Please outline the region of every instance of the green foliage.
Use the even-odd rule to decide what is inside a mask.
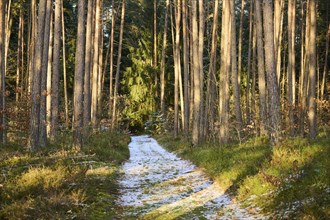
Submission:
[[[115,205],[115,200],[117,193],[117,187],[115,179],[117,178],[119,165],[129,157],[127,144],[129,140],[129,136],[124,134],[106,133],[98,133],[90,136],[87,141],[82,153],[77,154],[70,149],[71,144],[69,140],[67,146],[63,145],[64,141],[58,141],[59,145],[54,144],[49,148],[37,153],[33,153],[26,152],[22,146],[15,145],[5,146],[0,149],[0,170],[2,175],[0,177],[0,219],[70,219],[74,218],[83,219],[102,219],[109,217],[117,216],[118,211]],[[66,134],[61,134],[63,139],[70,140],[71,133]]]
[[[151,48],[147,41],[141,38],[138,42],[137,48],[133,47],[129,48],[130,52],[130,56],[132,63],[131,67],[127,67],[124,73],[125,80],[122,81],[122,83],[125,87],[125,92],[126,94],[124,107],[122,115],[125,121],[129,121],[129,126],[137,128],[141,130],[144,126],[145,121],[147,120],[150,114],[154,111],[155,105],[155,91],[154,78],[157,73],[158,75],[158,70],[152,66],[152,57],[150,49]]]
[[[326,136],[313,142],[304,139],[298,138],[290,140],[285,140],[277,146],[271,148],[265,138],[260,138],[252,139],[243,144],[235,145],[220,146],[216,144],[204,144],[193,148],[189,147],[190,143],[182,138],[174,139],[168,136],[159,136],[158,139],[166,148],[177,153],[186,158],[191,160],[199,166],[206,169],[206,172],[226,189],[230,189],[231,193],[239,199],[248,208],[252,210],[258,207],[267,212],[273,214],[275,219],[281,218],[316,219],[326,219],[330,214],[330,170],[329,172],[330,162],[329,158],[330,150],[330,140]]]

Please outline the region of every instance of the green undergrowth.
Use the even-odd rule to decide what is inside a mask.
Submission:
[[[84,146],[82,152],[78,153],[71,150],[70,146],[72,142],[70,134],[61,134],[60,138],[55,143],[51,143],[48,148],[33,154],[23,147],[17,144],[9,144],[0,148],[0,219],[99,219],[110,218],[117,215],[119,209],[115,205],[115,200],[118,193],[118,188],[115,181],[118,175],[119,165],[129,157],[128,144],[129,140],[129,136],[125,134],[96,133],[87,138]]]
[[[174,138],[170,136],[160,136],[156,137],[162,146],[170,150],[176,152],[179,156],[190,160],[198,166],[205,169],[206,174],[207,173],[234,197],[240,201],[242,205],[252,212],[259,209],[277,219],[327,219],[330,215],[330,144],[329,135],[324,135],[315,141],[299,138],[283,140],[279,145],[274,147],[270,147],[267,138],[254,138],[242,144],[225,145],[221,145],[214,143],[207,143],[194,147],[182,137]]]

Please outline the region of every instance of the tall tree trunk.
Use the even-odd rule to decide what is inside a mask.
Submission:
[[[97,102],[98,100],[98,78],[100,77],[99,70],[99,59],[100,47],[99,43],[100,37],[99,33],[102,28],[101,29],[100,23],[101,15],[101,11],[100,13],[101,8],[100,4],[101,0],[96,0],[95,3],[95,9],[96,7],[95,16],[95,27],[94,38],[93,59],[92,80],[92,89],[91,110],[91,120],[93,129],[96,129],[98,122],[97,108],[98,104]]]
[[[316,96],[316,1],[314,0],[309,0],[309,7],[308,7],[310,19],[310,35],[308,47],[309,59],[309,76],[308,74],[309,79],[310,87],[309,85],[308,106],[308,112],[309,132],[310,138],[315,139],[317,134],[316,121],[316,100],[315,102]]]
[[[73,125],[74,145],[74,150],[80,151],[82,147],[83,143],[83,95],[84,75],[84,71],[85,49],[85,0],[78,0],[78,25],[77,34],[75,62],[74,90],[74,121]]]
[[[175,31],[174,54],[175,52],[174,61],[174,136],[176,137],[178,136],[179,126],[179,85],[180,65],[180,33],[181,13],[181,0],[177,0],[176,2],[175,15]]]
[[[69,127],[69,116],[68,97],[67,80],[66,61],[66,49],[65,44],[66,46],[65,39],[65,32],[64,13],[64,9],[63,0],[61,0],[61,20],[62,26],[61,24],[62,30],[62,50],[63,58],[62,56],[63,64],[63,72],[64,96],[65,114],[65,125],[68,130]]]
[[[274,43],[275,51],[276,67],[276,71],[278,83],[280,83],[281,63],[281,51],[283,23],[284,7],[284,0],[275,0],[274,3]]]
[[[289,111],[288,124],[290,129],[290,136],[294,136],[294,110],[295,102],[294,104],[295,96],[295,80],[296,76],[295,71],[295,23],[296,15],[295,11],[296,4],[295,0],[291,0],[288,4],[288,89],[287,96]]]
[[[326,39],[325,57],[324,61],[323,74],[321,86],[321,90],[320,99],[323,100],[324,100],[325,90],[326,80],[328,72],[328,63],[329,47],[330,31],[330,25],[329,23],[328,28]]]
[[[21,93],[22,93],[22,88],[20,88],[20,82],[23,78],[23,68],[20,67],[22,67],[21,64],[23,61],[22,56],[24,44],[23,37],[24,32],[23,31],[24,20],[23,15],[24,13],[22,8],[20,8],[19,19],[18,37],[17,52],[17,59],[16,78],[16,92],[15,96],[16,106],[18,106]]]
[[[117,102],[119,86],[119,77],[121,60],[122,50],[122,44],[124,27],[125,11],[125,0],[122,0],[122,4],[121,21],[120,27],[119,44],[118,49],[117,66],[115,79],[114,94],[113,104],[112,121],[112,125],[111,123],[112,129],[110,130],[113,130],[115,128],[117,120],[116,115],[117,109]]]
[[[207,102],[205,108],[205,117],[204,122],[205,120],[204,130],[205,134],[214,135],[214,123],[216,108],[216,63],[217,53],[218,21],[218,16],[219,0],[215,0],[214,5],[212,32],[211,51],[210,58],[209,75],[207,83]]]
[[[164,25],[163,40],[162,51],[161,70],[160,82],[161,86],[161,95],[160,99],[161,105],[161,110],[162,114],[165,114],[165,74],[165,60],[166,56],[167,38],[168,20],[168,14],[169,4],[169,0],[166,0],[165,17]]]
[[[97,91],[97,119],[99,122],[102,112],[102,99],[103,83],[102,85],[103,79],[103,73],[102,69],[103,63],[103,44],[104,39],[103,26],[103,20],[102,16],[103,12],[103,0],[100,0],[100,18],[99,22],[100,28],[98,33],[99,35],[99,40],[98,44],[99,46],[98,71]]]
[[[191,29],[192,35],[192,63],[193,67],[192,71],[194,83],[193,82],[194,101],[194,105],[193,122],[192,141],[194,145],[199,143],[199,138],[200,118],[201,96],[200,98],[201,90],[200,81],[199,50],[199,39],[197,19],[197,3],[196,1],[192,1],[191,9],[192,11],[192,15],[191,19],[192,25],[192,31]]]
[[[243,127],[243,122],[241,108],[240,91],[240,87],[237,68],[237,60],[236,39],[236,26],[235,9],[235,5],[234,1],[231,1],[230,9],[231,17],[231,66],[232,82],[234,98],[234,109],[236,120],[237,126],[234,126],[238,129],[239,137]]]
[[[114,39],[115,21],[115,13],[114,4],[114,0],[112,0],[112,5],[111,24],[111,28],[110,43],[110,47],[109,64],[110,68],[109,73],[109,81],[110,79],[109,88],[109,109],[108,114],[109,112],[109,118],[111,118],[112,111],[113,97],[113,59],[114,43]]]
[[[92,28],[94,1],[92,0],[88,0],[88,6],[86,30],[86,43],[85,54],[84,85],[84,112],[83,121],[84,129],[87,129],[91,121],[91,96],[90,77],[91,73],[92,51],[91,53],[92,47]]]
[[[275,144],[279,141],[280,133],[281,118],[280,113],[280,98],[278,82],[276,72],[276,65],[274,41],[274,35],[272,9],[272,0],[263,0],[263,4],[264,6],[263,10],[264,28],[265,52],[265,63],[267,79],[268,98],[269,112],[270,123],[269,124],[269,130],[271,139],[271,143]]]
[[[307,77],[305,75],[305,58],[306,56],[305,49],[304,45],[308,43],[307,38],[307,32],[306,31],[309,25],[308,24],[307,20],[308,22],[307,16],[304,15],[305,7],[304,6],[304,1],[301,1],[301,45],[300,52],[301,50],[300,68],[299,87],[299,91],[300,111],[300,123],[299,127],[300,133],[303,137],[304,133],[304,131],[305,115],[307,90],[306,88],[307,86],[305,82]],[[304,16],[306,17],[306,26],[305,28],[304,21]],[[306,32],[306,36],[305,37],[305,32]]]
[[[6,73],[5,64],[5,30],[4,28],[0,28],[0,78],[0,109],[1,113],[0,118],[0,141],[3,142],[5,134],[5,127],[3,118],[5,109],[4,96],[5,92],[4,83]],[[5,26],[6,1],[0,1],[0,26],[3,27]]]
[[[47,139],[46,118],[46,99],[48,95],[47,90],[47,76],[48,62],[50,31],[50,23],[51,19],[50,19],[52,11],[52,0],[47,0],[46,7],[45,21],[44,28],[44,34],[42,58],[41,74],[40,101],[40,111],[39,132],[39,145],[44,148],[47,144]]]
[[[54,21],[54,36],[53,59],[53,71],[52,75],[51,94],[51,121],[52,119],[51,126],[50,136],[53,140],[57,135],[59,126],[59,87],[60,63],[61,33],[61,16],[62,0],[56,0],[55,8]]]
[[[199,37],[198,41],[199,59],[199,71],[200,83],[199,81],[200,87],[200,100],[199,127],[199,141],[205,140],[204,139],[204,118],[205,120],[204,113],[204,64],[203,60],[204,50],[204,39],[205,25],[204,4],[204,0],[200,0],[199,3],[199,32],[198,30]]]
[[[229,127],[229,84],[230,58],[230,50],[231,46],[230,31],[230,0],[223,0],[222,17],[222,22],[221,45],[221,56],[220,79],[220,85],[219,104],[220,108],[219,112],[220,124],[220,143],[225,144],[228,142],[229,130],[228,125]]]
[[[31,87],[33,79],[33,74],[35,55],[35,48],[37,32],[36,28],[37,24],[36,5],[36,0],[31,0],[31,25],[29,37],[30,37],[29,44],[29,54],[29,66],[28,73],[29,73],[27,85],[27,94],[31,94]]]
[[[239,28],[238,51],[238,84],[240,87],[241,83],[242,65],[242,50],[243,26],[243,22],[245,6],[245,0],[241,0],[241,7],[240,24]]]
[[[39,131],[40,119],[40,111],[41,85],[42,63],[42,58],[44,35],[44,29],[46,9],[46,1],[42,1],[39,3],[38,16],[38,26],[37,33],[36,42],[34,50],[35,50],[34,61],[32,73],[31,98],[31,110],[30,125],[29,144],[29,148],[33,151],[37,150],[40,146],[39,147],[40,142],[39,141],[40,135]]]
[[[262,10],[260,6],[261,0],[255,0],[255,13],[256,25],[257,39],[258,69],[258,76],[259,98],[259,102],[260,108],[259,112],[260,118],[260,134],[264,136],[267,132],[267,117],[266,96],[266,85],[264,61],[265,60],[264,56],[263,37],[262,32],[263,34],[262,27],[261,10]]]
[[[53,42],[54,30],[53,26],[54,22],[53,16],[54,17],[53,13],[51,13],[50,26],[50,32],[49,47],[48,52],[47,79],[47,83],[46,87],[47,91],[46,104],[46,118],[47,132],[47,136],[49,139],[51,134],[52,116],[52,105],[51,107],[52,99],[52,71],[53,51]]]
[[[186,138],[188,138],[189,134],[189,52],[188,31],[187,24],[188,26],[187,19],[187,2],[186,0],[182,0],[182,24],[183,44],[183,60],[184,80],[184,117],[185,115],[184,122],[184,133]]]
[[[157,67],[157,0],[154,0],[153,5],[153,66],[156,67]],[[156,77],[156,87],[157,85],[157,75]]]
[[[246,93],[246,114],[246,124],[250,125],[251,121],[251,115],[250,96],[250,87],[251,67],[251,57],[252,47],[253,27],[253,9],[254,7],[253,0],[250,0],[249,7],[249,31],[248,50],[248,55],[247,74]],[[241,52],[239,52],[239,57],[241,57]],[[240,67],[242,65],[239,65],[239,69]],[[241,19],[242,21],[242,17],[241,15]]]

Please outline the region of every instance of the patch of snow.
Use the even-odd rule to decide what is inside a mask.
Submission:
[[[120,197],[117,203],[125,208],[124,216],[132,216],[139,217],[155,215],[164,219],[184,218],[187,219],[197,219],[201,218],[205,219],[264,219],[264,217],[249,214],[248,211],[241,208],[229,198],[217,184],[212,182],[203,172],[190,162],[182,159],[162,148],[155,139],[145,136],[133,136],[130,145],[129,143],[130,158],[122,167],[124,173],[119,181],[120,191]],[[218,215],[221,211],[221,216]]]

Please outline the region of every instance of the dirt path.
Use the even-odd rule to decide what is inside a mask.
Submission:
[[[124,208],[124,218],[157,219],[239,219],[263,219],[259,216],[250,216],[246,210],[239,208],[236,204],[232,203],[230,199],[219,186],[206,177],[206,175],[189,161],[183,160],[162,148],[154,139],[147,136],[134,136],[129,146],[130,154],[130,159],[122,166],[124,174],[119,181],[120,191],[120,197],[117,203]]]

